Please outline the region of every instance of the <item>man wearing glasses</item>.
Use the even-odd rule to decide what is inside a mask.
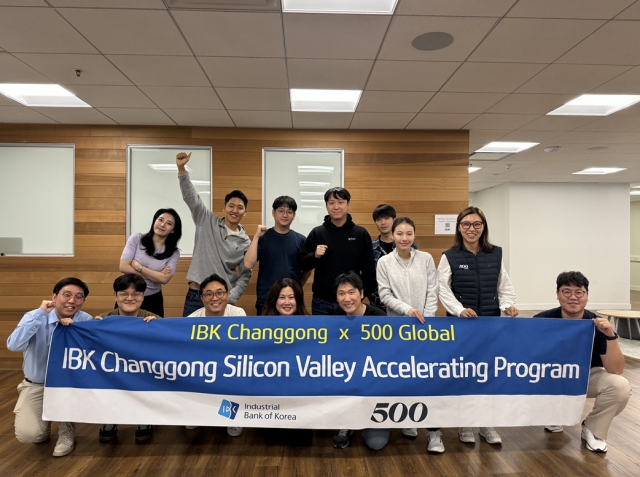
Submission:
[[[18,386],[19,398],[14,409],[16,438],[22,443],[43,443],[49,439],[51,423],[42,419],[44,384],[51,337],[57,324],[68,327],[71,323],[92,320],[91,315],[80,310],[89,292],[87,285],[79,279],[70,277],[59,281],[54,287],[51,300],[44,300],[38,309],[26,313],[20,321],[12,334],[8,337],[7,348],[12,351],[22,351],[24,356],[23,367],[25,378]],[[75,443],[75,423],[61,422],[58,426],[58,439],[53,452],[54,457],[64,456],[73,451]]]
[[[290,229],[290,227],[296,215],[297,205],[294,199],[288,196],[279,196],[272,204],[272,214],[275,223],[273,227],[268,229],[265,225],[259,225],[251,243],[244,257],[244,265],[246,269],[251,269],[260,261],[256,290],[256,314],[260,316],[270,288],[277,281],[283,278],[291,278],[303,286],[312,271],[302,273],[296,260],[305,240],[305,236]]]
[[[226,281],[220,276],[216,274],[212,274],[204,280],[200,285],[200,297],[205,306],[190,314],[189,317],[211,317],[234,316],[246,316],[245,311],[241,308],[228,304],[229,298],[229,290]]]
[[[561,273],[557,278],[557,298],[561,306],[542,312],[534,316],[542,318],[587,319],[594,321],[595,330],[587,397],[596,399],[593,409],[582,423],[581,438],[586,441],[587,450],[603,453],[607,451],[606,439],[608,431],[614,417],[621,413],[627,404],[631,391],[629,382],[621,375],[624,368],[624,358],[617,341],[618,336],[607,319],[599,317],[585,308],[588,301],[588,291],[589,281],[582,273],[575,271]],[[547,432],[563,432],[563,426],[552,425],[544,427]]]

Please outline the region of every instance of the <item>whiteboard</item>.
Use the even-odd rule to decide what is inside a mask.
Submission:
[[[335,187],[343,187],[344,175],[344,149],[303,149],[263,148],[263,192],[262,223],[268,227],[274,226],[274,220],[271,213],[273,201],[279,196],[287,195],[295,199],[298,207],[295,219],[290,228],[306,236],[315,227],[323,223],[325,215],[327,215],[324,194],[328,189]]]
[[[212,184],[212,154],[211,147],[195,146],[171,146],[127,145],[127,194],[126,229],[127,237],[134,233],[148,233],[154,214],[159,208],[173,208],[179,213],[182,223],[182,237],[178,245],[182,256],[192,256],[195,236],[195,226],[189,210],[182,197],[178,179],[178,174],[175,158],[179,152],[191,152],[192,156],[186,168],[194,185],[207,209],[211,210]]]
[[[9,255],[51,255],[72,256],[74,252],[74,198],[75,176],[74,168],[75,150],[73,144],[2,144],[0,150],[0,254]]]

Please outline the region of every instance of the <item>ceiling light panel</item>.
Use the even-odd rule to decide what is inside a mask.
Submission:
[[[33,107],[91,107],[91,106],[60,86],[55,84],[0,84],[0,93],[26,106]]]
[[[298,13],[322,13],[345,14],[384,14],[388,15],[393,14],[397,4],[397,0],[282,0],[282,6],[283,12]]]
[[[354,112],[356,108],[362,93],[362,90],[327,90],[305,89],[290,89],[290,96],[292,111],[323,112]]]
[[[492,142],[475,151],[475,153],[517,153],[538,145],[540,143],[530,142]]]
[[[546,115],[564,115],[587,116],[607,116],[615,112],[628,107],[640,101],[640,95],[587,95],[581,96],[550,112]]]
[[[588,168],[581,171],[575,172],[572,174],[579,175],[601,175],[614,173],[626,170],[626,168],[600,168],[594,167],[592,168]]]

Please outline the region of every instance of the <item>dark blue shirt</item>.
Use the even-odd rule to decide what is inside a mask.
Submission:
[[[257,259],[260,263],[257,282],[257,288],[256,292],[257,296],[256,307],[262,307],[265,303],[268,292],[271,286],[280,279],[285,278],[290,278],[300,283],[301,279],[301,272],[297,262],[298,254],[302,248],[305,240],[304,236],[292,230],[285,234],[279,234],[273,228],[269,228],[265,234],[260,239],[258,244]]]

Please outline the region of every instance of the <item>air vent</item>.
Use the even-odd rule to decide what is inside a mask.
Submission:
[[[166,0],[166,3],[170,9],[183,10],[200,10],[223,11],[256,11],[260,12],[281,11],[281,7],[280,0]]]

